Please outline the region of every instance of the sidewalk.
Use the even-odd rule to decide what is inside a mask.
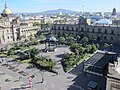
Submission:
[[[0,75],[0,79],[1,77],[0,82],[2,89],[3,90],[10,90],[14,89],[25,90],[39,90],[33,87],[33,89],[28,88],[29,85],[28,82],[29,84],[28,80],[28,76],[24,76],[16,72],[14,72],[10,70],[5,66],[1,66],[0,64],[0,74],[6,73],[4,75]],[[21,77],[21,80],[19,80],[19,77]],[[8,82],[5,81],[8,80]]]

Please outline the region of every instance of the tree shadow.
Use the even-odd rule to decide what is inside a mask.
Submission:
[[[15,88],[9,89],[12,90],[22,90],[20,89],[24,90],[23,89],[27,90],[25,89],[30,88],[30,86],[24,86],[26,87]]]
[[[16,80],[12,82],[17,82],[21,80]]]
[[[61,58],[65,57],[64,56],[64,54],[58,54],[60,55],[56,55],[56,57]]]
[[[29,84],[23,84],[20,86],[27,86]]]
[[[38,82],[34,83],[36,84],[39,84],[44,82],[42,81]]]

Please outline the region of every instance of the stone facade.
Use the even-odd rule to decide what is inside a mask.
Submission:
[[[0,23],[0,44],[7,44],[11,43],[27,38],[28,36],[36,34],[40,28],[41,27],[35,26],[33,24],[34,22],[30,20],[22,20],[18,17],[13,16],[12,12],[7,6],[6,1],[5,3],[5,7],[2,13],[1,12]]]
[[[98,40],[96,41],[101,41],[101,40],[105,42],[117,44],[120,44],[120,26],[118,25],[89,25],[86,23],[86,19],[82,18],[81,17],[78,24],[54,24],[53,28],[52,26],[52,31],[57,34],[61,34],[61,35],[65,34],[80,35],[81,37],[86,36],[90,39],[92,40],[94,37]]]
[[[14,18],[13,20],[13,17],[1,17],[0,22],[0,44],[9,43],[15,42],[26,38],[31,35],[33,35],[37,33],[37,31],[41,28],[37,26],[33,26],[33,23],[28,22],[30,21],[24,22],[26,21],[22,22],[24,21],[21,22],[18,18]]]

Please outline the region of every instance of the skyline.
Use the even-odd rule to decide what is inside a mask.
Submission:
[[[25,12],[29,12],[27,13],[34,12],[40,12],[48,10],[61,9],[65,9],[77,11],[94,12],[112,12],[112,9],[115,7],[117,10],[117,12],[120,12],[120,6],[117,4],[120,3],[120,1],[118,0],[114,1],[116,0],[104,0],[106,1],[100,0],[75,0],[77,1],[71,0],[50,0],[52,1],[48,0],[25,0],[27,1],[22,0],[16,1],[18,0],[6,0],[8,8],[14,13]],[[4,8],[4,6],[5,0],[0,0],[0,12],[2,12]],[[108,3],[109,1],[109,5]]]

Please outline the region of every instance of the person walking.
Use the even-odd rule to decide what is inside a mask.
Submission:
[[[28,77],[30,88],[33,88],[32,79],[36,76],[32,75]]]
[[[30,88],[32,88],[32,80],[31,76],[28,77]]]
[[[22,77],[19,77],[19,81],[23,80],[22,79]]]

